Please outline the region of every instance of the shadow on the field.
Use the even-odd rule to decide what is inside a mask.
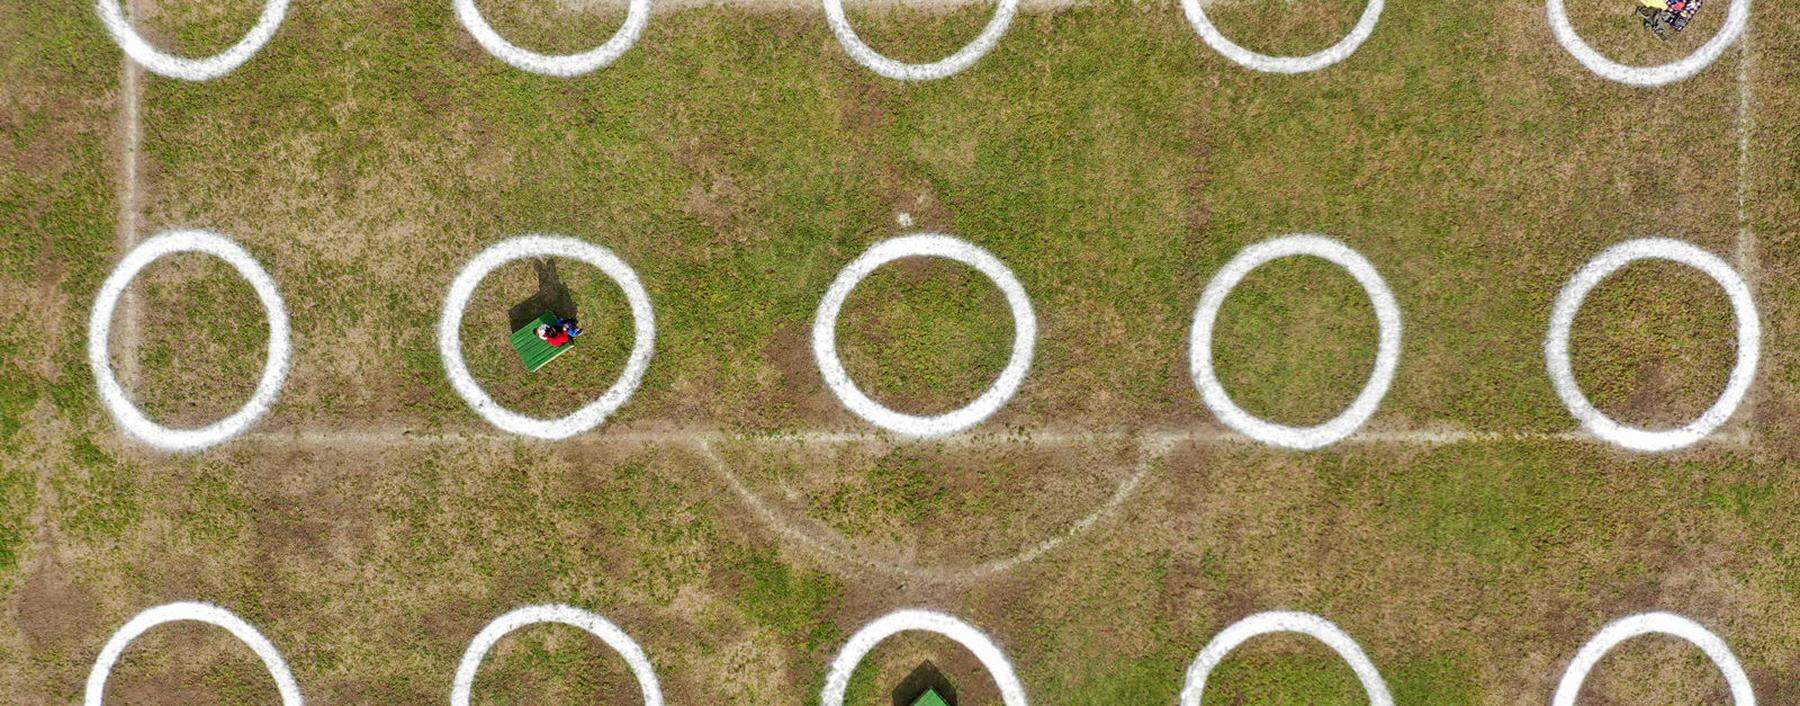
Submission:
[[[550,312],[563,319],[576,319],[578,311],[570,291],[561,281],[557,271],[555,261],[549,258],[530,258],[530,263],[538,278],[538,289],[535,294],[510,308],[508,316],[509,324],[508,333],[519,330],[534,321],[545,312]]]
[[[949,706],[957,706],[956,689],[931,661],[927,660],[909,674],[892,693],[893,706],[913,706],[929,691],[934,691]]]

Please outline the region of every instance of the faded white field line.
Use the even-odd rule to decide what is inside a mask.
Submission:
[[[116,249],[121,256],[136,246],[139,227],[139,171],[138,160],[141,138],[140,98],[143,69],[128,57],[121,56],[121,108],[119,121],[120,147],[118,226]],[[135,387],[140,379],[138,348],[141,338],[141,304],[137,295],[127,290],[121,303],[118,329],[119,379],[126,388]],[[135,14],[136,0],[125,0],[124,7],[128,14]]]
[[[1736,259],[1739,271],[1754,293],[1757,289],[1759,280],[1756,239],[1750,222],[1748,209],[1751,171],[1751,144],[1755,128],[1752,107],[1751,75],[1753,67],[1752,32],[1747,27],[1740,43],[1739,71],[1737,76],[1738,92],[1737,120],[1738,166]],[[1742,403],[1743,425],[1747,434],[1753,434],[1755,429],[1757,393],[1753,385]]]

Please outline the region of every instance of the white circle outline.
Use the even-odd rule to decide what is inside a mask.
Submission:
[[[286,662],[271,642],[253,627],[228,610],[211,604],[196,602],[176,602],[156,606],[141,612],[116,631],[104,646],[91,669],[85,686],[84,699],[85,706],[101,706],[104,702],[105,685],[115,664],[129,645],[146,631],[164,623],[186,621],[200,622],[223,628],[250,648],[261,660],[275,681],[284,706],[300,706],[303,702],[298,686]]]
[[[1269,633],[1294,632],[1309,635],[1334,650],[1353,670],[1368,696],[1372,706],[1393,706],[1393,698],[1379,671],[1354,639],[1330,621],[1311,613],[1284,611],[1270,611],[1251,615],[1225,628],[1202,649],[1188,669],[1179,701],[1182,706],[1200,706],[1204,689],[1211,672],[1230,652],[1251,638]]]
[[[1625,448],[1640,451],[1668,451],[1693,444],[1716,430],[1735,412],[1753,382],[1760,355],[1760,320],[1747,282],[1722,259],[1687,242],[1666,238],[1641,238],[1610,246],[1582,267],[1562,289],[1555,301],[1545,342],[1546,365],[1555,390],[1570,413],[1593,435]],[[1570,361],[1570,334],[1574,318],[1588,294],[1602,280],[1629,263],[1649,259],[1668,260],[1700,270],[1716,282],[1729,296],[1737,323],[1737,357],[1724,390],[1714,404],[1693,421],[1673,430],[1653,431],[1618,423],[1593,406],[1578,385]]]
[[[474,637],[462,658],[455,676],[450,703],[454,706],[468,706],[477,673],[489,650],[504,636],[526,626],[542,623],[556,623],[578,628],[600,639],[620,655],[631,669],[640,686],[645,706],[663,706],[663,698],[653,665],[638,644],[618,626],[601,616],[574,606],[556,604],[546,604],[517,608],[493,620]]]
[[[839,272],[821,301],[812,328],[812,348],[817,365],[828,388],[854,414],[889,431],[917,437],[940,437],[975,426],[1002,407],[1017,391],[1032,363],[1037,328],[1034,310],[1022,284],[1008,267],[990,252],[968,241],[937,233],[919,233],[891,238],[875,244]],[[895,260],[912,256],[945,258],[970,266],[987,276],[1004,294],[1014,319],[1014,341],[1009,360],[993,384],[971,403],[953,411],[933,416],[917,416],[894,411],[867,396],[858,388],[841,362],[836,343],[836,329],[841,309],[852,290],[879,266]]]
[[[103,405],[119,425],[132,436],[159,449],[170,451],[195,451],[216,445],[244,432],[273,406],[288,374],[292,349],[288,315],[275,282],[248,252],[231,239],[207,230],[170,230],[147,239],[129,251],[103,283],[89,316],[87,348],[88,360]],[[269,328],[268,351],[261,379],[249,400],[233,414],[199,429],[176,429],[163,426],[148,418],[132,401],[119,382],[110,364],[109,343],[112,316],[126,288],[145,267],[166,255],[188,252],[210,254],[230,264],[253,288],[267,313]]]
[[[1005,34],[1018,8],[1019,0],[1000,0],[994,15],[974,40],[946,58],[927,64],[914,64],[897,61],[880,54],[860,39],[848,20],[842,0],[823,0],[823,6],[830,28],[848,54],[858,63],[887,78],[905,81],[920,81],[942,79],[966,69],[990,51]]]
[[[1384,6],[1384,0],[1368,0],[1365,10],[1349,33],[1337,43],[1319,52],[1304,56],[1269,56],[1247,49],[1225,37],[1210,21],[1198,0],[1182,0],[1182,6],[1187,19],[1205,43],[1230,60],[1246,68],[1269,73],[1295,74],[1319,70],[1346,59],[1372,35]]]
[[[115,41],[130,58],[141,66],[163,76],[192,81],[205,81],[227,74],[247,61],[271,39],[284,19],[290,0],[266,0],[263,10],[257,21],[239,42],[220,53],[199,60],[161,52],[135,31],[123,10],[123,0],[97,0],[96,9],[101,21]]]
[[[1266,240],[1242,249],[1210,280],[1201,297],[1191,331],[1189,357],[1191,376],[1205,403],[1223,423],[1238,432],[1269,445],[1300,450],[1316,449],[1336,442],[1352,434],[1372,416],[1389,389],[1396,372],[1401,351],[1402,327],[1400,310],[1393,293],[1369,260],[1343,243],[1317,234],[1294,234]],[[1217,377],[1212,358],[1213,329],[1226,297],[1251,271],[1272,260],[1295,255],[1311,255],[1339,265],[1355,278],[1370,298],[1378,323],[1378,348],[1371,376],[1352,403],[1340,415],[1317,426],[1295,427],[1262,420],[1235,404]]]
[[[654,313],[649,295],[632,268],[607,248],[564,236],[528,234],[498,242],[476,255],[458,274],[450,286],[439,323],[438,343],[446,374],[456,392],[482,417],[502,431],[547,440],[561,440],[594,428],[625,403],[641,383],[653,353],[655,330]],[[633,316],[635,340],[624,370],[614,384],[596,400],[566,416],[548,421],[512,412],[491,398],[471,374],[463,357],[460,329],[466,308],[480,282],[495,269],[511,261],[532,256],[552,256],[578,260],[596,267],[613,280],[625,294]]]
[[[609,65],[634,45],[648,22],[650,11],[650,0],[630,0],[627,15],[621,27],[601,46],[584,53],[564,55],[545,55],[514,45],[499,34],[485,19],[472,0],[455,0],[454,8],[459,21],[488,53],[519,69],[543,75],[561,77],[575,77]]]
[[[956,642],[976,656],[994,679],[1006,706],[1029,706],[1025,691],[1010,662],[996,644],[984,633],[958,618],[933,611],[903,608],[867,624],[850,637],[831,664],[820,696],[821,706],[843,706],[849,681],[855,669],[878,643],[900,632],[914,631],[935,633]]]
[[[1554,693],[1552,706],[1573,706],[1589,673],[1602,657],[1619,644],[1631,638],[1651,634],[1663,634],[1684,640],[1698,647],[1713,661],[1727,681],[1736,706],[1755,706],[1756,701],[1750,681],[1738,660],[1721,638],[1697,623],[1680,615],[1664,612],[1654,612],[1628,616],[1607,625],[1580,649],[1563,674]]]
[[[1747,26],[1751,7],[1751,0],[1731,0],[1724,24],[1718,32],[1701,47],[1682,59],[1654,66],[1636,66],[1620,64],[1604,56],[1581,39],[1569,19],[1563,0],[1547,0],[1548,21],[1555,38],[1580,64],[1599,76],[1617,82],[1640,87],[1656,87],[1676,82],[1692,76],[1716,61],[1726,48],[1740,39]]]

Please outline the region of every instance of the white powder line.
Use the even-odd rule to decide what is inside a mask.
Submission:
[[[1227,627],[1202,649],[1187,671],[1179,699],[1180,706],[1201,706],[1205,687],[1211,673],[1232,651],[1251,638],[1272,633],[1294,632],[1310,636],[1322,642],[1333,650],[1349,665],[1363,687],[1371,706],[1393,706],[1394,700],[1387,685],[1376,667],[1355,640],[1336,625],[1318,615],[1288,611],[1270,611],[1249,616]]]
[[[468,706],[479,668],[488,653],[501,638],[518,629],[540,623],[559,623],[580,629],[600,639],[620,655],[631,669],[640,689],[643,703],[647,706],[662,706],[664,702],[653,665],[640,646],[618,626],[600,615],[569,605],[548,604],[523,607],[506,613],[488,624],[471,642],[461,660],[453,682],[451,706]]]
[[[948,638],[972,653],[989,673],[1000,693],[1004,706],[1029,706],[1025,690],[1010,661],[988,635],[956,617],[929,610],[908,609],[896,611],[874,621],[859,630],[848,640],[831,664],[818,702],[823,706],[844,706],[851,676],[863,660],[881,641],[902,632],[929,632]]]
[[[205,623],[222,628],[247,645],[262,662],[274,680],[283,706],[300,706],[303,702],[298,686],[287,664],[276,647],[252,626],[226,609],[210,604],[195,602],[177,602],[157,606],[141,612],[116,631],[104,646],[91,669],[85,687],[84,705],[89,706],[103,706],[106,682],[117,662],[133,641],[151,628],[167,623],[188,621]]]
[[[122,60],[120,132],[121,161],[118,177],[120,183],[117,246],[119,253],[129,252],[136,245],[139,226],[139,180],[138,157],[141,139],[140,111],[142,68],[128,57]],[[121,357],[119,376],[125,387],[136,387],[140,378],[139,344],[141,339],[141,307],[138,295],[128,292],[122,302],[121,323],[119,332]],[[126,13],[135,14],[136,0],[126,0],[124,6]]]
[[[1753,706],[1757,703],[1750,680],[1739,661],[1720,637],[1687,617],[1664,612],[1656,612],[1629,616],[1609,624],[1579,650],[1563,674],[1553,695],[1552,706],[1574,706],[1588,674],[1608,652],[1622,642],[1637,636],[1657,634],[1675,637],[1695,645],[1718,667],[1730,689],[1734,706]]]
[[[1737,213],[1738,227],[1735,248],[1735,257],[1739,271],[1754,293],[1759,281],[1756,241],[1749,217],[1749,184],[1751,172],[1751,143],[1754,132],[1754,117],[1752,111],[1752,92],[1750,80],[1754,58],[1751,30],[1747,26],[1740,43],[1740,56],[1737,80],[1739,98],[1737,111],[1738,163]],[[1742,403],[1744,418],[1750,422],[1745,425],[1750,433],[1754,433],[1758,393],[1754,388],[1748,391]]]

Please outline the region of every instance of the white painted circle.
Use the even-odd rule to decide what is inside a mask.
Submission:
[[[1315,71],[1339,62],[1348,57],[1372,35],[1384,6],[1384,0],[1369,0],[1363,13],[1351,31],[1335,45],[1314,54],[1298,57],[1265,55],[1245,48],[1226,38],[1206,16],[1200,0],[1182,0],[1183,9],[1190,23],[1205,43],[1235,63],[1250,69],[1265,72],[1291,74]]]
[[[452,282],[439,323],[438,342],[446,373],[454,389],[475,411],[500,430],[550,441],[567,438],[594,428],[626,402],[640,384],[652,356],[655,331],[654,315],[649,295],[632,268],[606,248],[567,237],[533,234],[510,238],[487,248],[470,261]],[[582,261],[597,268],[616,282],[625,295],[633,316],[635,340],[623,372],[613,385],[594,401],[563,418],[544,420],[512,412],[491,398],[469,372],[462,353],[460,330],[465,310],[477,286],[493,270],[509,262],[531,256],[563,257]]]
[[[842,270],[827,290],[816,315],[812,333],[814,358],[828,387],[847,408],[861,418],[892,432],[919,437],[943,436],[970,428],[994,413],[1015,394],[1028,371],[1033,355],[1037,330],[1034,311],[1025,290],[1013,272],[988,251],[964,240],[934,232],[892,238],[877,243]],[[851,379],[839,356],[835,334],[841,309],[851,291],[876,268],[891,261],[912,256],[946,258],[973,267],[988,277],[1004,294],[1014,319],[1015,333],[1010,359],[994,383],[969,405],[937,416],[916,416],[894,411],[865,395]]]
[[[104,646],[86,681],[84,703],[88,706],[101,706],[104,702],[105,684],[114,666],[130,643],[151,628],[168,622],[192,621],[210,624],[224,629],[249,647],[260,658],[275,681],[284,706],[299,706],[303,701],[298,686],[285,661],[273,644],[254,628],[229,611],[214,605],[195,602],[178,602],[157,606],[141,612],[116,631]]]
[[[1719,428],[1735,411],[1751,386],[1760,357],[1760,320],[1747,282],[1723,260],[1685,241],[1663,238],[1647,238],[1623,242],[1610,247],[1581,268],[1560,292],[1553,308],[1545,349],[1548,372],[1562,402],[1590,433],[1625,448],[1642,451],[1666,451],[1691,445]],[[1647,259],[1662,259],[1686,265],[1704,272],[1723,288],[1730,299],[1737,322],[1737,358],[1724,390],[1714,404],[1689,424],[1673,430],[1648,430],[1617,423],[1593,406],[1581,390],[1572,370],[1569,348],[1572,323],[1587,295],[1601,280],[1629,263]]]
[[[1296,632],[1314,637],[1332,649],[1350,666],[1364,688],[1372,706],[1392,706],[1393,699],[1387,686],[1372,662],[1356,642],[1333,623],[1316,615],[1299,612],[1273,611],[1255,614],[1229,626],[1204,647],[1188,669],[1179,700],[1182,706],[1200,706],[1205,686],[1211,672],[1230,652],[1249,639],[1260,635],[1282,632]]]
[[[661,706],[664,702],[653,666],[639,645],[619,627],[599,615],[568,605],[535,605],[513,610],[492,621],[472,640],[461,661],[454,679],[451,706],[469,706],[474,679],[489,650],[504,636],[525,626],[541,623],[557,623],[578,628],[598,637],[621,656],[628,664],[640,686],[645,706]]]
[[[538,74],[562,77],[574,77],[607,66],[628,50],[637,40],[648,22],[650,10],[650,0],[630,0],[626,17],[623,24],[607,42],[585,53],[566,55],[547,55],[534,52],[513,44],[504,38],[486,21],[473,0],[455,0],[455,11],[460,22],[487,52],[519,69]]]
[[[257,21],[240,41],[219,54],[200,59],[178,56],[162,52],[150,44],[133,28],[122,7],[123,0],[97,0],[96,9],[108,32],[131,59],[148,70],[167,77],[195,81],[209,80],[231,72],[250,58],[270,40],[283,20],[288,6],[288,0],[267,0]]]
[[[913,64],[901,62],[883,56],[861,40],[848,20],[842,0],[823,0],[823,6],[830,27],[844,48],[856,62],[887,78],[908,81],[934,80],[947,77],[966,69],[992,49],[1006,32],[1018,8],[1019,0],[1001,0],[992,18],[975,39],[948,57],[929,64]]]
[[[1401,314],[1392,291],[1367,259],[1341,242],[1317,235],[1301,234],[1280,237],[1249,246],[1232,258],[1209,282],[1202,295],[1191,332],[1190,371],[1206,405],[1230,428],[1269,445],[1295,449],[1316,449],[1336,442],[1355,432],[1372,416],[1391,385],[1400,359],[1402,333]],[[1213,332],[1220,309],[1228,295],[1252,270],[1270,261],[1294,255],[1310,255],[1328,260],[1349,272],[1365,290],[1373,305],[1378,324],[1378,347],[1372,375],[1356,398],[1341,414],[1326,422],[1312,427],[1295,427],[1264,421],[1235,404],[1216,376],[1212,354]]]
[[[994,679],[1006,706],[1029,706],[1025,691],[1010,662],[988,636],[972,626],[952,616],[925,610],[901,610],[889,614],[863,627],[849,639],[831,664],[820,698],[821,706],[843,706],[849,681],[855,669],[878,643],[900,632],[913,631],[930,632],[949,638],[974,654]]]
[[[1702,626],[1687,618],[1666,612],[1657,612],[1630,616],[1609,624],[1580,649],[1564,673],[1553,696],[1552,706],[1575,706],[1577,697],[1590,671],[1606,653],[1625,640],[1648,634],[1664,634],[1684,640],[1700,648],[1717,666],[1727,681],[1735,706],[1755,706],[1756,700],[1748,677],[1738,660],[1723,640]]]
[[[1581,39],[1569,20],[1563,0],[1547,0],[1548,19],[1555,39],[1585,67],[1603,78],[1630,85],[1646,87],[1661,86],[1688,78],[1717,60],[1726,48],[1740,39],[1748,25],[1751,0],[1732,0],[1723,25],[1717,34],[1690,55],[1679,60],[1654,66],[1635,66],[1620,64],[1602,55]]]
[[[292,351],[288,315],[274,280],[244,248],[224,236],[205,230],[176,230],[158,234],[130,250],[104,282],[90,314],[87,345],[88,359],[102,402],[117,423],[132,436],[159,449],[170,451],[193,451],[216,445],[243,432],[273,406],[288,372]],[[144,415],[124,390],[111,367],[109,341],[112,316],[125,290],[142,269],[163,256],[185,252],[207,253],[226,261],[253,287],[267,314],[269,325],[268,353],[261,379],[251,398],[237,412],[200,429],[175,429],[162,426]]]

